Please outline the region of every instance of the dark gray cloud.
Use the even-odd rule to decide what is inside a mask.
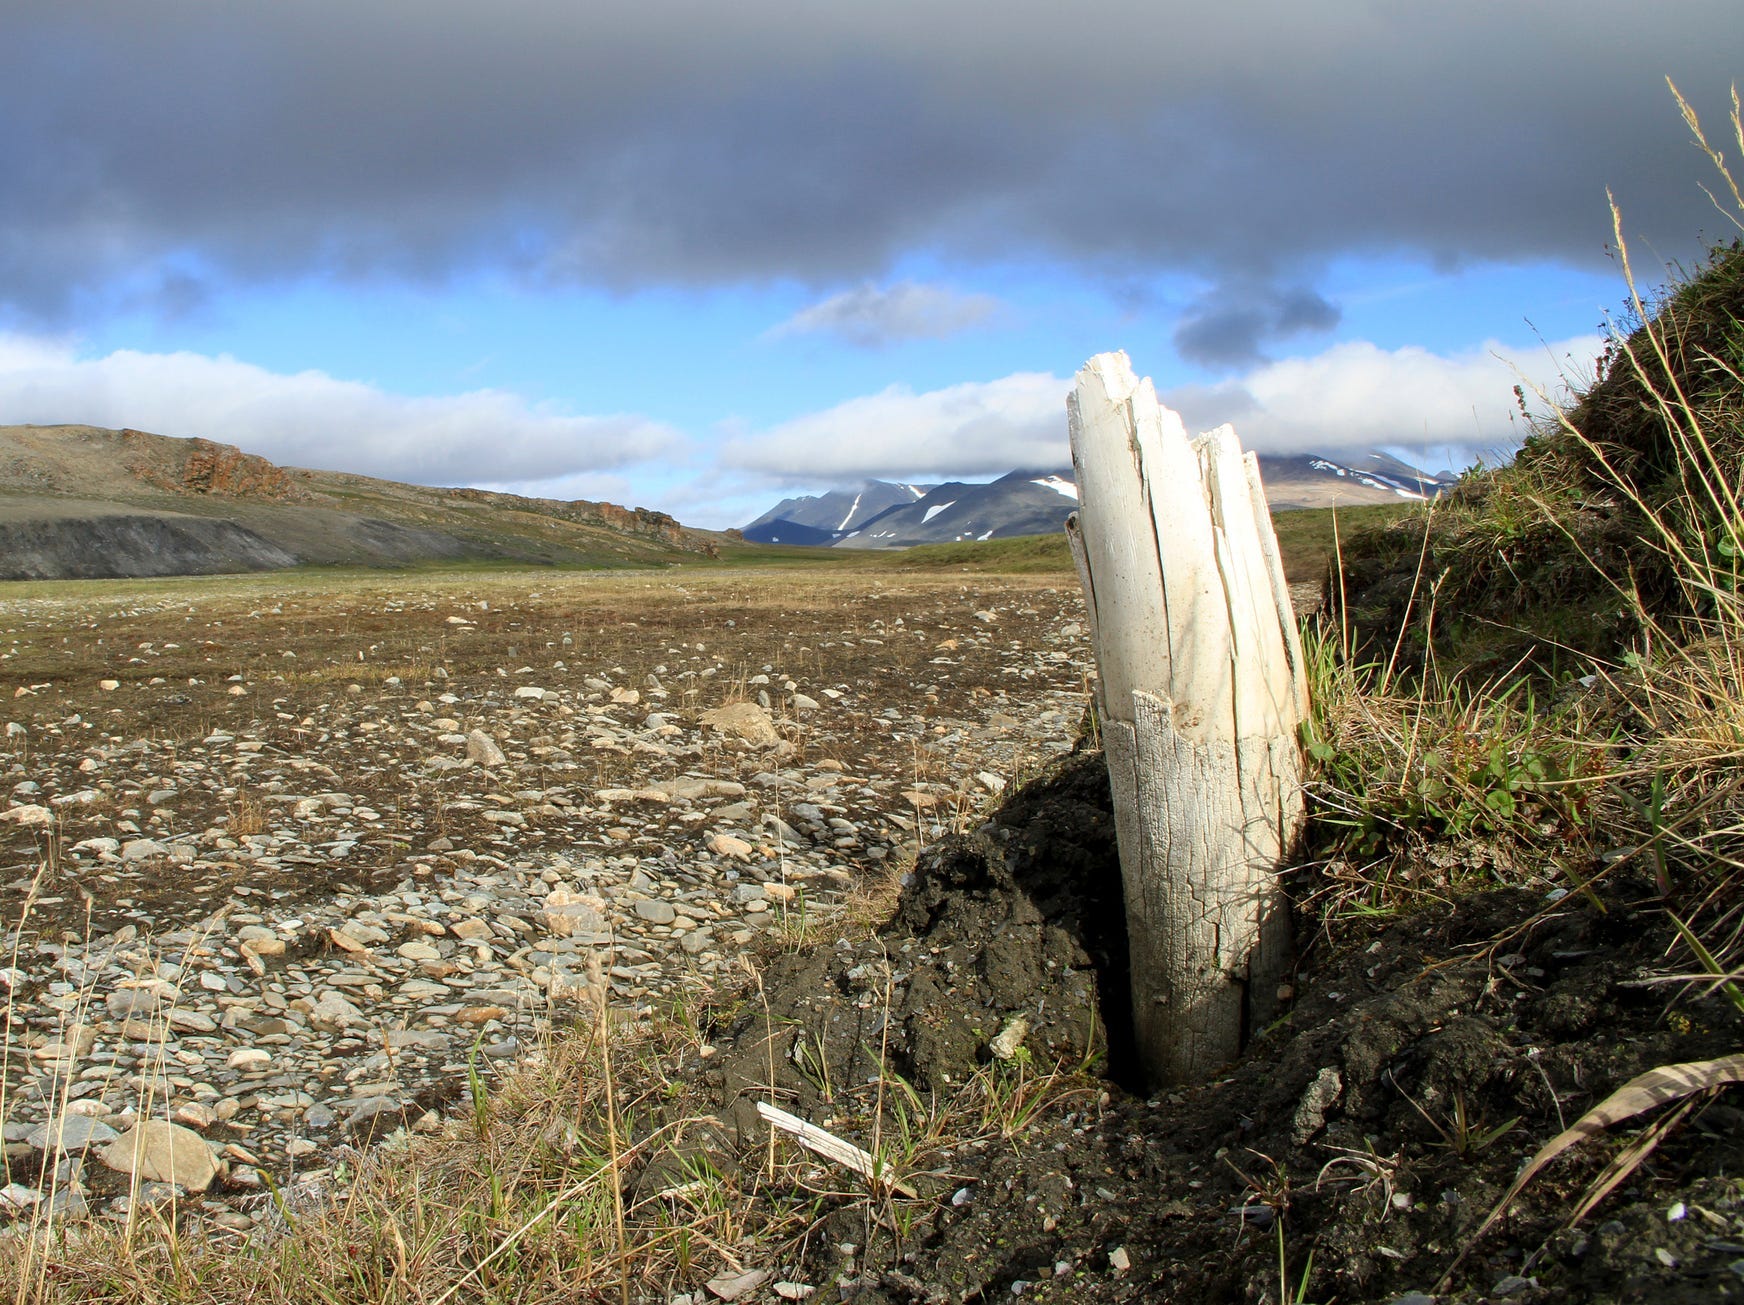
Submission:
[[[0,3],[0,300],[19,316],[53,320],[104,309],[116,285],[168,284],[165,269],[198,268],[205,278],[400,277],[437,281],[482,267],[619,288],[791,279],[821,286],[881,276],[906,251],[969,259],[1045,258],[1119,277],[1169,270],[1292,286],[1336,252],[1410,252],[1446,263],[1480,259],[1598,260],[1609,233],[1604,187],[1616,190],[1629,231],[1665,258],[1688,254],[1696,230],[1720,224],[1695,186],[1707,166],[1686,143],[1661,77],[1669,72],[1717,123],[1735,66],[1736,0],[1554,0],[1382,6],[1266,0],[1189,12],[1140,0],[889,2],[878,6],[654,0],[601,15],[565,0],[482,5],[458,0],[299,0],[298,4],[214,6],[189,0],[100,0],[54,5]],[[1241,343],[1239,321],[1200,324],[1211,351]],[[1248,333],[1257,347],[1288,324],[1275,313]]]
[[[1312,332],[1332,330],[1342,317],[1339,309],[1313,290],[1303,287],[1230,284],[1221,286],[1199,299],[1180,318],[1173,337],[1178,352],[1186,359],[1215,369],[1248,366],[1265,361],[1264,345]]]

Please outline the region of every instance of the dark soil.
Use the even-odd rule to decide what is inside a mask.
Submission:
[[[799,1271],[859,1302],[1081,1301],[1672,1302],[1744,1299],[1744,1117],[1726,1092],[1702,1103],[1587,1219],[1564,1231],[1573,1204],[1640,1123],[1583,1143],[1551,1164],[1482,1240],[1471,1236],[1532,1152],[1639,1071],[1737,1051],[1741,1018],[1721,997],[1681,998],[1638,981],[1665,960],[1671,927],[1643,887],[1619,881],[1593,897],[1500,889],[1348,931],[1302,958],[1294,1007],[1215,1083],[1148,1096],[1129,1090],[1130,1056],[1111,1031],[1126,1028],[1124,920],[1107,785],[1100,754],[1082,753],[1015,795],[985,827],[925,850],[890,921],[872,939],[781,958],[715,1037],[722,1049],[702,1073],[742,1141],[763,1137],[751,1098],[767,1096],[827,1127],[888,1070],[902,1075],[920,1101],[942,1101],[977,1071],[1013,1086],[1057,1063],[1083,1072],[1010,1141],[982,1131],[911,1177],[918,1199],[895,1198],[880,1210],[845,1198],[802,1247]],[[988,1070],[989,1043],[1015,1015],[1031,1021],[1023,1053]],[[887,1073],[882,1094],[890,1132],[900,1091]],[[1448,1287],[1427,1296],[1465,1250]]]

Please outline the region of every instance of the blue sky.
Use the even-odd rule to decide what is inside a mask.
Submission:
[[[0,422],[82,422],[220,439],[285,463],[651,506],[703,527],[743,524],[781,496],[859,480],[974,478],[1066,462],[1063,393],[1091,353],[1121,347],[1194,426],[1231,421],[1249,448],[1326,453],[1389,446],[1434,470],[1512,445],[1515,381],[1548,387],[1591,366],[1604,313],[1622,301],[1605,192],[1615,192],[1636,265],[1651,281],[1726,230],[1664,79],[1674,77],[1712,128],[1723,128],[1743,25],[1733,0],[1662,3],[1232,4],[1215,13],[1127,0],[851,5],[642,3],[634,7],[305,0],[269,6],[98,0],[77,6],[0,4]]]

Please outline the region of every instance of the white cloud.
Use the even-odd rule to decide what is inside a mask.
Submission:
[[[1181,412],[1189,430],[1205,430],[1230,421],[1246,449],[1277,453],[1386,449],[1423,451],[1423,456],[1446,463],[1512,449],[1520,437],[1513,385],[1557,396],[1565,376],[1585,380],[1604,343],[1599,336],[1583,336],[1526,350],[1491,342],[1473,350],[1444,356],[1415,346],[1388,350],[1367,342],[1342,343],[1318,354],[1266,364],[1235,380],[1211,386],[1181,386],[1161,392],[1162,401]],[[726,441],[720,454],[723,465],[785,483],[820,484],[864,478],[972,478],[998,475],[1019,468],[1063,466],[1069,461],[1064,400],[1072,382],[1044,373],[1019,373],[999,379],[916,393],[900,385]]]
[[[989,295],[961,293],[947,287],[905,281],[884,288],[868,282],[805,308],[772,331],[774,335],[829,334],[864,348],[876,348],[907,340],[946,338],[985,323],[1001,308],[1001,301]]]
[[[82,358],[68,345],[25,336],[0,336],[0,422],[131,427],[168,435],[199,436],[233,444],[282,464],[337,470],[426,484],[478,484],[551,479],[633,464],[671,451],[682,439],[672,428],[636,415],[576,416],[498,389],[435,397],[407,397],[314,370],[282,375],[230,357],[180,352],[163,355],[121,350],[99,358]]]
[[[1554,399],[1563,393],[1563,378],[1586,380],[1604,342],[1600,336],[1583,336],[1531,349],[1518,349],[1492,341],[1474,350],[1443,356],[1415,346],[1386,350],[1367,342],[1342,343],[1319,354],[1264,365],[1237,381],[1213,387],[1184,387],[1162,394],[1162,401],[1180,409],[1190,429],[1206,429],[1225,420],[1234,424],[1244,446],[1264,452],[1317,452],[1381,448],[1510,450],[1525,433],[1513,419],[1518,412],[1512,386],[1522,384],[1531,398],[1536,387]]]
[[[1064,401],[1071,382],[1045,373],[1018,373],[994,381],[966,383],[918,394],[901,385],[790,420],[764,432],[727,440],[720,457],[727,466],[787,481],[849,481],[865,477],[930,479],[995,475],[1022,467],[1052,468],[1069,462]]]

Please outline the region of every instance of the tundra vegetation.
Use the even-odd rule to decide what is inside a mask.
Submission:
[[[1110,988],[1125,989],[1118,947],[1095,929],[1119,904],[1094,714],[1086,712],[1077,749],[866,884],[857,912],[776,932],[746,976],[632,1022],[596,1000],[501,1086],[480,1072],[435,1133],[364,1151],[321,1201],[236,1238],[201,1225],[195,1201],[159,1204],[124,1222],[12,1224],[6,1283],[16,1298],[78,1301],[821,1300],[1292,1301],[1706,1301],[1744,1298],[1744,1129],[1726,1086],[1744,1075],[1744,592],[1744,243],[1730,241],[1658,292],[1637,288],[1617,222],[1629,298],[1595,374],[1566,407],[1524,394],[1533,432],[1510,467],[1469,473],[1447,500],[1341,536],[1322,611],[1303,628],[1313,707],[1301,739],[1309,766],[1307,834],[1288,880],[1302,946],[1287,1009],[1212,1083],[1138,1096]],[[900,560],[832,557],[828,565],[755,574],[772,614],[808,584],[845,606],[891,589]],[[999,1008],[991,995],[1021,981],[1081,1003],[1083,974],[1096,973],[1104,1022],[1073,1039],[1036,1004]],[[730,1078],[829,1136],[723,1125]],[[925,554],[902,584],[1017,585],[954,554]],[[1027,978],[989,964],[994,934],[1040,938]],[[1744,222],[1744,201],[1722,167],[1721,208]],[[47,644],[20,652],[32,675],[58,656]],[[982,937],[928,932],[954,915]],[[1018,569],[1052,548],[1009,545]],[[931,1046],[960,1016],[969,1041]],[[952,1011],[950,991],[976,992],[976,1010]]]

